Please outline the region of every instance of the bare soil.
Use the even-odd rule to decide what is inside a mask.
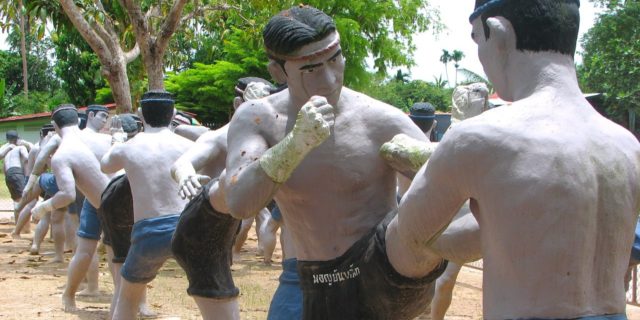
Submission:
[[[14,226],[6,220],[0,222],[0,307],[0,319],[106,319],[113,285],[103,253],[100,265],[100,295],[96,297],[77,297],[78,312],[66,313],[62,310],[61,295],[66,279],[67,265],[72,255],[66,254],[65,263],[51,263],[53,247],[47,238],[42,246],[41,255],[30,255],[28,250],[33,234],[24,235],[22,240],[12,240],[9,234]],[[255,235],[252,229],[240,258],[232,267],[235,283],[240,289],[241,319],[266,319],[271,297],[277,286],[280,272],[281,252],[277,248],[272,266],[265,265],[257,254],[257,243]],[[157,278],[149,284],[148,301],[151,307],[159,315],[157,319],[201,319],[198,310],[193,300],[186,294],[187,280],[184,272],[172,258],[165,264]],[[482,319],[482,271],[465,267],[461,272],[454,293],[453,302],[446,319]],[[640,319],[640,313],[629,313],[630,319]],[[35,230],[34,224],[30,230]]]

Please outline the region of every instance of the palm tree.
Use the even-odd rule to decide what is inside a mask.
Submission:
[[[459,71],[465,78],[465,80],[462,84],[467,84],[480,82],[486,84],[491,94],[494,92],[493,87],[489,80],[482,76],[470,70],[464,68],[460,68]]]
[[[445,73],[447,78],[447,82],[449,82],[448,69],[448,64],[451,60],[452,62],[452,57],[448,50],[444,49],[443,48],[443,53],[440,58],[440,62],[442,62],[445,66]]]
[[[438,88],[444,89],[446,87],[447,83],[447,81],[443,79],[442,79],[441,75],[437,77],[433,76],[434,80],[433,84]]]
[[[456,71],[455,78],[455,85],[457,86],[457,76],[459,65],[460,67],[459,62],[464,58],[464,54],[463,52],[458,50],[454,50],[451,56],[451,60],[453,60]]]
[[[394,78],[395,81],[398,81],[403,83],[407,83],[409,80],[409,74],[407,73],[403,73],[401,69],[398,69],[396,74]]]
[[[28,98],[28,81],[27,64],[26,33],[25,19],[28,19],[25,8],[22,0],[18,0],[17,3],[10,1],[4,2],[0,7],[0,16],[4,21],[0,23],[0,24],[5,32],[9,27],[17,28],[20,34],[20,52],[22,60],[23,89],[25,94],[25,97]]]

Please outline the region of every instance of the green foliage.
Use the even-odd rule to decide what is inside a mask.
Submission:
[[[46,51],[50,46],[50,41],[44,39],[38,42],[27,56],[28,66],[28,77],[29,89],[35,91],[51,91],[56,90],[59,86],[59,81],[53,75],[53,70],[51,65],[46,56]],[[22,63],[20,53],[13,51],[4,51],[0,50],[0,78],[4,78],[9,84],[15,83],[19,91],[23,90],[22,73]]]
[[[0,109],[1,111],[4,107],[5,103],[5,96],[6,80],[1,78],[0,78]]]
[[[55,55],[57,62],[54,67],[55,73],[62,81],[62,88],[67,95],[72,99],[69,102],[79,105],[87,105],[94,102],[97,89],[103,85],[100,62],[87,43],[80,35],[75,28],[64,28],[52,35],[53,42],[55,47]]]
[[[232,103],[234,95],[234,88],[237,79],[246,75],[244,69],[239,65],[225,61],[218,61],[217,63],[208,65],[195,63],[193,68],[178,74],[170,75],[165,83],[166,89],[174,94],[176,98],[178,108],[184,110],[196,113],[202,122],[211,125],[218,125],[228,122],[233,109]]]
[[[367,93],[374,98],[385,102],[407,112],[414,103],[421,102],[430,102],[438,111],[445,112],[450,111],[451,98],[453,89],[449,89],[439,85],[430,83],[420,80],[414,80],[406,83],[401,81],[392,80],[385,83],[380,84],[369,89]]]
[[[195,113],[206,122],[224,123],[229,119],[232,111],[233,87],[238,77],[253,76],[271,79],[266,70],[267,58],[263,49],[262,30],[270,18],[282,10],[298,5],[299,1],[283,0],[271,1],[253,0],[227,1],[231,10],[211,11],[193,21],[171,40],[171,49],[167,55],[168,66],[180,72],[169,76],[165,84],[167,90],[176,94],[179,107]],[[437,12],[430,7],[428,1],[418,0],[391,1],[339,0],[326,1],[312,0],[304,3],[322,10],[334,18],[341,37],[341,45],[346,61],[344,85],[359,90],[365,90],[370,87],[375,78],[386,78],[388,68],[400,66],[408,67],[414,64],[412,57],[415,47],[412,36],[429,28],[441,30]],[[373,59],[373,66],[368,66],[365,61]],[[224,89],[215,85],[228,85]],[[372,67],[376,75],[371,73]]]
[[[50,111],[57,105],[67,102],[69,98],[66,95],[62,90],[56,90],[51,93],[40,91],[30,91],[28,98],[28,100],[22,92],[14,94],[17,91],[15,85],[5,88],[4,100],[0,104],[0,118],[18,115],[23,115]]]
[[[234,95],[234,87],[238,78],[251,76],[269,79],[270,77],[266,69],[267,58],[256,30],[243,30],[232,27],[222,42],[220,50],[224,58],[211,64],[194,63],[191,69],[175,74],[169,75],[165,83],[165,89],[175,94],[178,108],[197,114],[199,119],[206,123],[218,125],[225,123],[230,119],[233,112],[232,102]]]
[[[430,6],[428,1],[420,0],[406,0],[400,1],[384,0],[378,1],[356,0],[311,0],[304,3],[324,11],[334,19],[341,37],[341,44],[346,61],[345,84],[355,89],[367,88],[373,78],[369,71],[373,69],[379,76],[386,77],[388,68],[401,66],[408,67],[414,64],[412,56],[415,48],[412,37],[416,33],[425,31],[430,28],[438,32],[441,28],[437,11]],[[236,0],[227,2],[233,9],[225,11],[214,11],[200,19],[185,32],[192,35],[177,36],[172,43],[173,48],[180,43],[183,47],[173,51],[186,60],[182,65],[172,58],[174,69],[180,70],[194,61],[211,63],[216,59],[227,60],[227,56],[216,47],[217,39],[224,41],[231,34],[236,34],[235,28],[240,29],[255,45],[249,46],[248,50],[262,49],[261,31],[270,18],[282,10],[299,4],[299,1],[285,0],[272,1],[254,0]],[[368,58],[373,58],[373,65],[368,67],[366,63]],[[187,52],[191,48],[196,48],[192,53]],[[208,59],[198,61],[195,57]]]
[[[640,1],[632,1],[628,0],[623,3],[616,1],[608,2],[609,9],[601,15],[596,23],[583,38],[583,65],[578,68],[579,77],[583,91],[600,92],[606,94],[605,105],[608,114],[614,118],[619,119],[625,116],[630,109],[640,112],[640,51]]]

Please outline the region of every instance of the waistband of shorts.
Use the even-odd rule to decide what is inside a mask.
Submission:
[[[280,283],[291,284],[299,285],[300,281],[297,268],[297,259],[293,258],[282,261],[283,270],[279,278]]]
[[[169,214],[167,215],[163,215],[161,216],[144,219],[138,221],[133,224],[133,229],[137,229],[151,227],[155,228],[163,226],[163,225],[172,223],[178,220],[181,214]]]
[[[12,167],[8,168],[5,172],[6,173],[15,173],[17,171],[19,173],[24,174],[23,168],[19,167]]]

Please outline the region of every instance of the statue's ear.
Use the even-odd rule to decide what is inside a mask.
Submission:
[[[287,76],[283,66],[274,60],[270,59],[267,68],[268,66],[268,71],[274,80],[279,84],[283,84],[287,83]]]
[[[240,97],[235,97],[233,101],[233,105],[234,109],[236,109],[244,102],[242,98]]]
[[[489,30],[489,36],[487,41],[492,42],[496,45],[498,50],[504,51],[508,48],[512,48],[515,49],[516,37],[515,32],[512,25],[510,21],[505,18],[501,16],[491,17],[486,20],[486,24]]]

